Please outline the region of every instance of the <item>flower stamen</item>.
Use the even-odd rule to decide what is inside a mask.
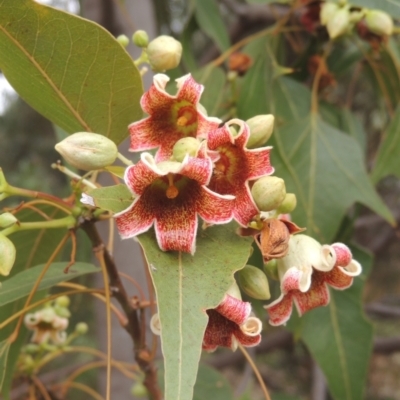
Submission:
[[[172,199],[176,198],[178,196],[179,192],[179,191],[174,184],[174,178],[173,174],[170,173],[167,175],[169,186],[166,191],[166,194],[167,198]]]

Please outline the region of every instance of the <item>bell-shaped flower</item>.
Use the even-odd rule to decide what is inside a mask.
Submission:
[[[64,343],[66,339],[66,334],[65,330],[67,329],[69,321],[67,318],[59,316],[52,307],[47,307],[34,313],[27,314],[24,319],[24,323],[28,329],[33,331],[33,335],[31,339],[31,342],[39,344],[45,343],[49,340],[56,345]]]
[[[245,147],[249,137],[249,129],[247,124],[243,121],[237,119],[233,119],[217,130],[210,132],[208,138],[208,146],[210,150],[219,152],[219,158],[214,164],[214,172],[208,187],[212,190],[223,195],[230,194],[235,196],[234,205],[233,216],[244,228],[259,211],[251,195],[248,181],[257,179],[263,176],[272,174],[275,171],[270,162],[270,153],[271,147],[266,147],[250,150]],[[230,125],[238,125],[240,128],[238,135],[234,137],[230,129]]]
[[[336,243],[332,245],[321,245],[315,240],[305,235],[299,234],[290,238],[289,245],[289,251],[285,257],[277,261],[281,285],[281,297],[265,307],[269,315],[269,321],[271,325],[280,325],[286,323],[292,312],[293,301],[300,315],[314,308],[327,305],[330,300],[328,285],[341,291],[351,286],[354,277],[361,273],[361,265],[356,261],[352,259],[352,254],[348,247],[341,243]]]
[[[147,92],[141,97],[141,106],[144,112],[149,113],[149,117],[134,123],[129,126],[130,136],[130,151],[141,151],[155,148],[159,148],[155,157],[157,162],[168,160],[172,154],[172,149],[175,143],[181,138],[188,137],[206,138],[208,133],[218,128],[221,121],[217,118],[208,117],[200,111],[199,100],[204,87],[196,82],[189,74],[182,77],[176,80],[178,89],[177,95],[173,96],[167,93],[165,88],[169,80],[169,76],[162,74],[156,74],[153,79],[153,84]]]
[[[212,172],[212,160],[205,155],[204,146],[202,146],[197,157],[186,156],[182,162],[164,161],[157,164],[151,154],[142,152],[141,159],[138,163],[127,168],[125,174],[125,182],[136,198],[130,207],[115,215],[117,226],[122,238],[130,238],[147,231],[154,224],[156,236],[160,248],[165,251],[171,250],[188,252],[194,255],[195,249],[195,241],[198,224],[198,214],[206,223],[215,224],[228,223],[232,218],[233,196],[224,196],[213,192],[205,186],[209,183]]]
[[[222,302],[216,308],[207,310],[209,319],[203,339],[203,350],[210,352],[215,351],[218,346],[226,347],[236,351],[238,343],[248,347],[254,346],[260,343],[261,337],[262,324],[259,319],[251,315],[251,304],[243,301],[234,297],[227,293]]]

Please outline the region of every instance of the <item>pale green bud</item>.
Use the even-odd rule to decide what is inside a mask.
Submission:
[[[297,203],[297,199],[295,194],[291,193],[287,193],[283,201],[277,209],[277,213],[282,214],[287,214],[292,212],[296,207]]]
[[[81,335],[83,335],[87,333],[89,328],[87,324],[85,322],[81,322],[77,324],[75,328],[75,332],[76,332]]]
[[[227,294],[235,298],[240,300],[242,299],[241,294],[239,287],[235,281],[229,288],[226,293]]]
[[[246,147],[252,149],[260,147],[268,141],[272,134],[274,126],[274,117],[271,113],[266,115],[260,115],[253,117],[246,121],[249,127],[250,131],[250,136],[246,145]]]
[[[68,296],[60,296],[55,300],[55,304],[58,306],[66,308],[69,307],[70,303],[70,300]]]
[[[320,18],[320,20],[322,25],[326,25],[328,22],[333,16],[339,8],[337,4],[332,2],[326,2],[321,5]]]
[[[64,318],[70,318],[71,314],[68,308],[55,305],[54,308],[54,310],[57,316]]]
[[[18,219],[12,214],[8,212],[7,212],[0,215],[0,228],[6,228],[11,226],[18,222]]]
[[[119,35],[116,39],[121,45],[123,47],[127,47],[129,44],[129,38],[125,35],[121,34],[123,35]]]
[[[136,397],[141,398],[147,398],[149,394],[146,388],[142,382],[137,382],[132,386],[131,390],[131,394]]]
[[[279,280],[279,276],[278,269],[277,260],[275,259],[273,259],[264,264],[264,270],[268,276],[272,278],[272,279]]]
[[[38,352],[40,348],[40,346],[34,343],[29,343],[24,347],[24,351],[28,354],[33,354]]]
[[[147,52],[149,63],[152,69],[156,71],[163,71],[172,69],[178,66],[180,62],[182,54],[182,47],[181,43],[172,37],[167,35],[163,35],[156,38],[150,42],[147,48]]]
[[[138,30],[133,34],[132,39],[133,43],[137,46],[141,48],[147,47],[149,43],[149,38],[147,32],[146,32],[143,30]]]
[[[392,35],[393,31],[393,21],[390,15],[382,11],[378,10],[371,10],[366,13],[365,21],[367,26],[370,31],[378,35],[383,35],[388,36]]]
[[[260,211],[269,211],[274,210],[280,206],[286,195],[286,191],[285,184],[284,180],[278,177],[272,176],[266,176],[257,180],[252,187],[251,192],[253,198],[256,204]]]
[[[238,281],[240,286],[244,293],[253,298],[261,300],[266,300],[270,298],[270,292],[269,287],[268,280],[265,274],[259,269],[255,267],[250,265],[246,265],[243,269],[238,272]]]
[[[86,132],[79,132],[72,135],[55,145],[55,149],[63,156],[68,163],[77,168],[88,171],[100,169],[113,164],[117,157],[118,151],[116,144],[105,136],[98,134]]]
[[[200,145],[200,143],[196,138],[190,137],[186,137],[178,140],[175,144],[173,148],[173,159],[179,162],[182,162],[186,155],[189,154],[189,156],[194,157],[196,156]]]
[[[16,256],[16,250],[14,245],[12,241],[5,236],[0,234],[0,275],[8,276],[14,264]]]
[[[327,22],[326,26],[328,31],[328,33],[331,39],[334,39],[346,33],[351,24],[350,19],[350,13],[348,7],[342,7],[344,8],[339,8]]]

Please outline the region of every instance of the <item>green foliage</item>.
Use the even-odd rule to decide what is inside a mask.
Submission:
[[[116,213],[122,211],[126,209],[132,204],[133,200],[133,196],[129,189],[128,189],[126,185],[120,184],[121,185],[110,186],[101,188],[93,189],[88,190],[87,194],[93,198],[96,207]]]
[[[5,340],[1,342],[0,343],[0,390],[1,390],[6,372],[6,368],[8,364],[8,355],[10,347],[10,343],[6,340]]]
[[[234,282],[233,273],[244,266],[250,254],[251,242],[247,239],[238,237],[235,232],[235,224],[231,224],[228,230],[226,226],[214,226],[198,233],[197,243],[195,256],[173,252],[160,252],[153,233],[147,233],[138,237],[149,265],[158,300],[158,311],[161,324],[161,340],[164,359],[165,377],[165,400],[191,400],[193,395],[193,389],[196,379],[201,352],[201,347],[207,322],[205,310],[216,307],[222,300],[225,293]]]
[[[397,0],[352,0],[350,3],[362,7],[381,10],[386,12],[393,17],[400,18],[400,2]]]

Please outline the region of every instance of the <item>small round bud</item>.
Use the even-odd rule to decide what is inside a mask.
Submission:
[[[147,48],[147,52],[149,63],[152,69],[156,71],[163,71],[172,69],[178,66],[180,62],[182,53],[182,46],[180,42],[170,36],[163,35],[156,38],[150,42]]]
[[[253,298],[261,300],[266,300],[270,298],[270,292],[269,287],[268,280],[265,274],[259,269],[255,267],[250,265],[246,265],[243,269],[238,272],[238,281],[241,288],[247,295]]]
[[[260,147],[269,140],[272,134],[274,126],[274,117],[271,113],[267,115],[260,115],[253,117],[246,121],[249,127],[250,131],[250,136],[246,145],[246,147],[252,149]]]
[[[129,38],[125,35],[121,34],[123,35],[119,35],[116,39],[121,45],[121,46],[125,48],[126,47],[129,45]]]
[[[89,328],[87,324],[85,322],[81,322],[77,324],[75,328],[75,332],[81,335],[83,335],[87,333]]]
[[[273,259],[264,264],[264,270],[268,276],[272,278],[272,279],[279,280],[279,276],[278,269],[277,260],[275,259]]]
[[[70,304],[70,300],[68,296],[60,296],[55,300],[55,304],[58,306],[68,308]]]
[[[287,193],[283,201],[277,209],[277,213],[280,214],[288,214],[292,212],[296,207],[297,203],[297,199],[295,194],[291,193]]]
[[[148,396],[148,392],[146,388],[142,382],[137,382],[132,386],[131,390],[131,394],[136,397],[140,398],[144,398]]]
[[[327,1],[321,5],[320,17],[320,21],[322,25],[326,25],[328,22],[333,16],[339,8],[337,4],[332,2]]]
[[[57,316],[64,318],[70,318],[71,314],[68,308],[55,305],[54,308],[54,310]]]
[[[55,145],[55,149],[63,156],[68,163],[77,168],[88,171],[100,169],[110,165],[116,160],[118,152],[116,144],[105,136],[98,134],[86,132],[79,132],[72,135]]]
[[[14,264],[16,256],[16,250],[14,245],[12,241],[5,236],[0,234],[0,275],[8,276]]]
[[[196,156],[200,145],[200,143],[196,138],[190,137],[186,137],[178,140],[175,144],[173,148],[173,159],[179,162],[182,162],[186,155],[189,154],[189,156],[194,157]]]
[[[339,8],[327,22],[326,26],[328,31],[329,36],[332,40],[346,33],[351,25],[350,20],[350,13],[348,7],[342,7],[344,8]]]
[[[371,10],[367,12],[365,19],[366,23],[369,30],[374,33],[381,36],[388,36],[392,35],[393,31],[393,21],[390,15],[382,11],[378,10]]]
[[[146,32],[143,30],[138,30],[133,34],[132,39],[133,43],[137,46],[141,48],[147,47],[149,43],[149,38],[147,32]]]
[[[0,215],[0,228],[6,228],[13,225],[18,222],[18,219],[12,214],[8,212],[7,212]]]
[[[285,183],[283,179],[273,176],[266,176],[257,180],[254,184],[251,190],[251,193],[256,204],[260,211],[270,211],[278,208],[286,196],[286,192]]]

